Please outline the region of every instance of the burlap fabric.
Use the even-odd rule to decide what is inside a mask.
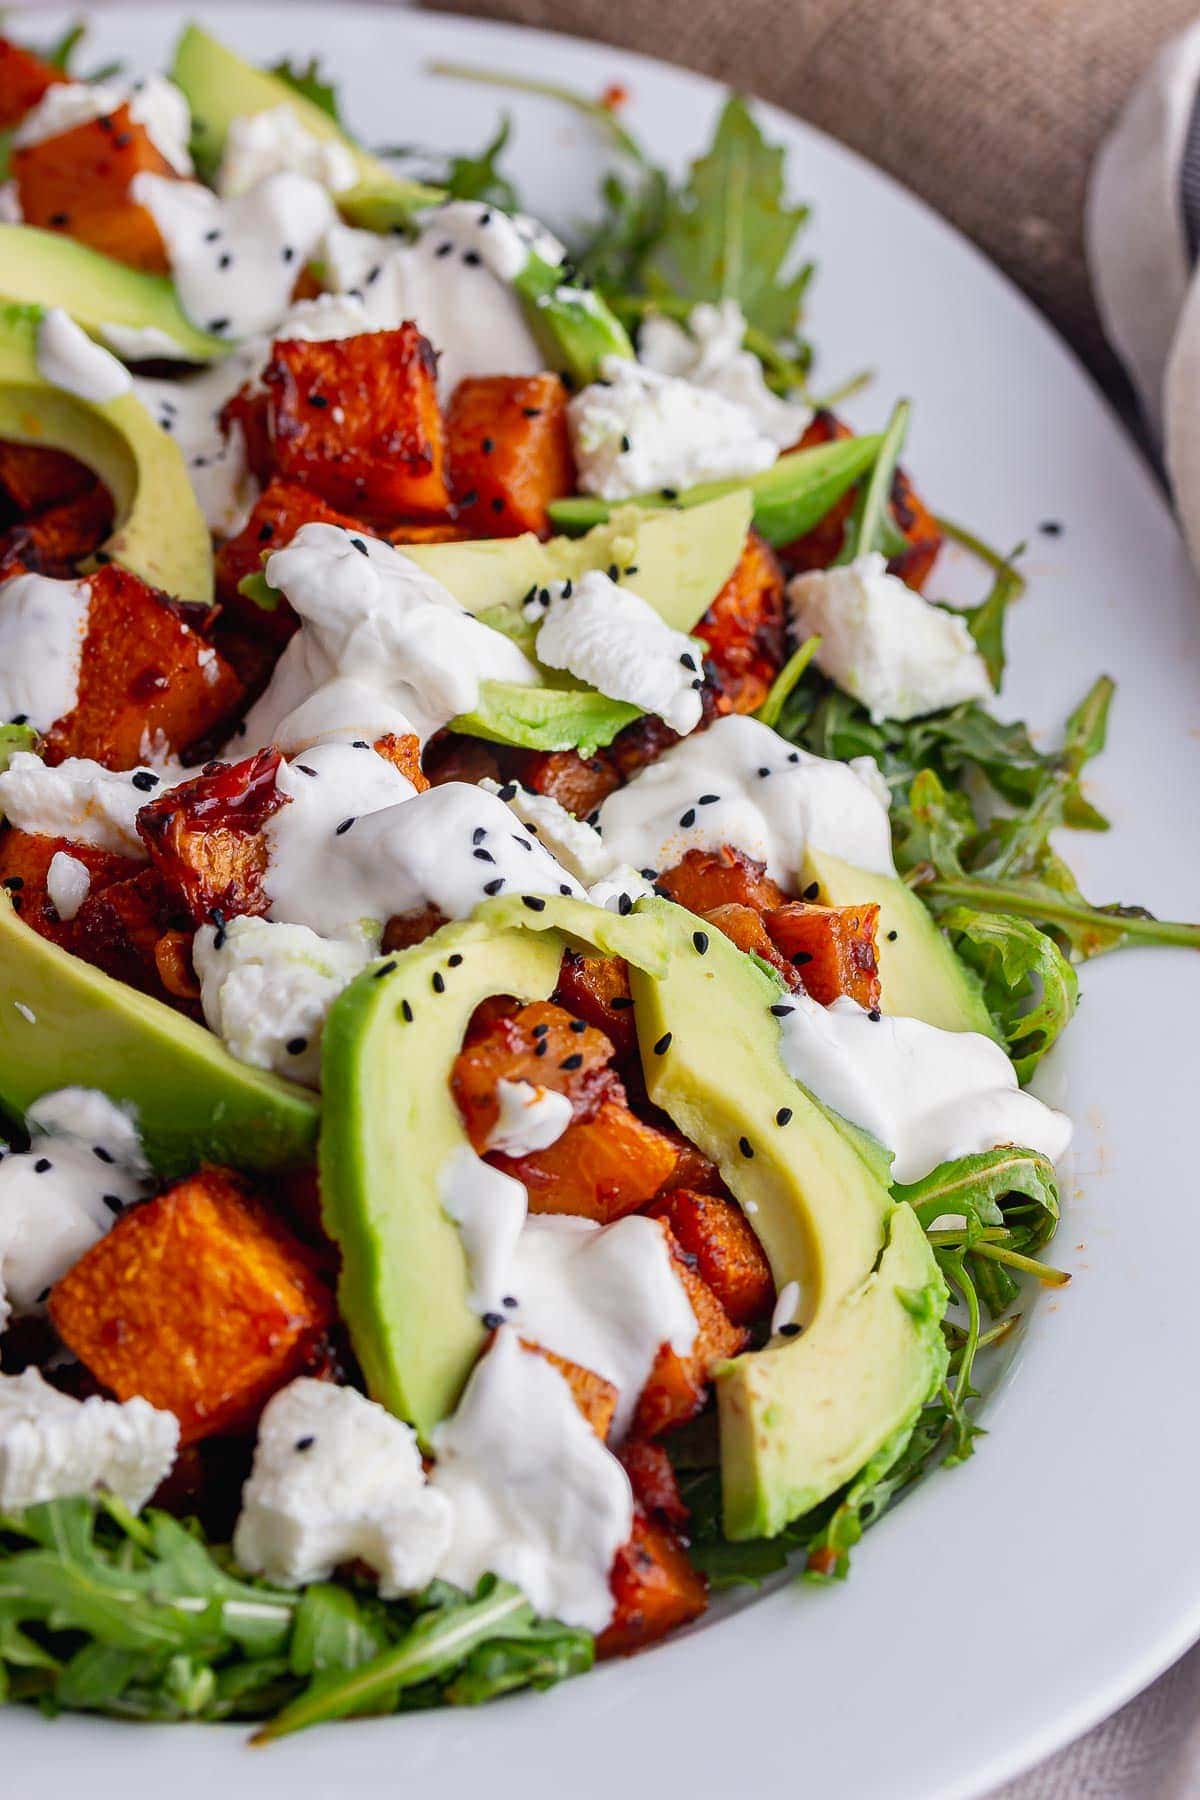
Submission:
[[[834,135],[904,182],[968,234],[1025,289],[1107,384],[1118,381],[1116,362],[1103,343],[1084,268],[1080,206],[1093,150],[1157,46],[1196,16],[1200,0],[623,0],[435,0],[439,9],[496,17],[614,43],[691,66],[786,107]]]

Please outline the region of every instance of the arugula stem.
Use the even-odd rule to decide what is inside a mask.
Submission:
[[[773,728],[777,725],[785,703],[821,644],[821,638],[814,635],[805,640],[791,655],[773,682],[765,699],[755,715],[761,722]]]
[[[845,379],[842,383],[818,397],[813,397],[813,404],[819,410],[832,410],[841,402],[852,397],[867,387],[876,379],[877,371],[871,368],[866,368]]]
[[[959,545],[998,575],[1010,575],[1020,584],[1014,591],[1014,598],[1025,590],[1026,581],[1014,567],[1014,560],[1024,546],[1007,555],[998,551],[979,536],[960,524],[942,515],[935,515],[935,524],[944,537]]]
[[[1070,1283],[1071,1277],[1069,1273],[1054,1268],[1035,1259],[1001,1245],[984,1240],[976,1240],[967,1247],[967,1253],[1000,1263],[1031,1275],[1047,1286],[1064,1287]]]
[[[436,60],[425,65],[428,74],[542,96],[565,105],[588,118],[608,136],[614,145],[639,165],[646,166],[645,153],[634,137],[620,123],[612,109],[601,101],[595,101],[563,85],[531,77],[526,77],[505,71],[487,69],[472,65]]]
[[[995,1346],[1011,1335],[1022,1321],[1023,1315],[1019,1313],[1011,1314],[987,1331],[980,1334],[975,1342],[975,1351],[978,1352]],[[965,1346],[969,1334],[961,1327],[949,1322],[946,1327],[952,1338],[957,1340],[954,1346],[956,1350]]]
[[[1150,944],[1167,945],[1200,950],[1200,923],[1164,921],[1135,914],[1115,913],[1050,897],[1043,891],[1027,896],[1016,890],[968,878],[922,880],[918,870],[912,870],[907,879],[925,895],[958,901],[985,911],[1006,912],[1034,919],[1117,931]]]

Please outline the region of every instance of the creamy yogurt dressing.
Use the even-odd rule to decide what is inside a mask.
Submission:
[[[194,170],[188,148],[191,121],[187,101],[179,88],[162,76],[152,75],[125,87],[107,83],[55,82],[25,116],[13,136],[14,148],[22,148],[51,139],[95,119],[112,115],[127,99],[131,120],[142,127],[158,151],[179,175],[188,176]]]
[[[546,365],[511,284],[525,267],[531,248],[546,262],[557,265],[564,256],[562,245],[534,221],[473,202],[452,202],[422,214],[417,241],[388,247],[376,234],[339,226],[328,234],[323,254],[327,279],[332,288],[360,296],[375,327],[388,329],[407,319],[414,320],[439,353],[438,391],[445,399],[464,377],[490,374],[527,375],[540,372]]]
[[[199,373],[178,380],[133,376],[134,392],[161,429],[174,438],[184,459],[192,487],[210,530],[221,536],[231,536],[241,527],[258,494],[258,485],[248,470],[244,438],[239,426],[227,435],[220,424],[221,409],[261,367],[269,350],[264,339],[235,351],[229,358]]]
[[[136,326],[115,322],[102,322],[97,328],[106,346],[126,362],[136,362],[158,359],[187,361],[188,353],[175,338],[158,327]]]
[[[285,171],[267,176],[247,192],[226,200],[199,184],[176,181],[148,173],[138,174],[131,185],[132,197],[150,211],[164,241],[181,306],[196,327],[234,340],[274,329],[287,312],[296,280],[336,216],[327,189],[305,176]]]
[[[358,176],[355,158],[348,146],[338,141],[321,139],[305,128],[290,105],[285,102],[253,114],[236,117],[230,122],[215,183],[218,194],[225,199],[239,196],[269,176],[285,171],[299,174],[320,184],[333,195],[354,186]]]
[[[856,768],[794,748],[769,727],[745,715],[729,715],[673,747],[602,803],[598,827],[614,861],[661,871],[674,865],[690,849],[717,849],[727,844],[766,864],[769,875],[793,892],[806,845],[834,854],[862,869],[893,874],[889,816],[870,778]]]
[[[36,835],[60,837],[142,861],[149,860],[136,828],[137,813],[152,799],[187,778],[188,772],[177,766],[111,771],[88,759],[69,758],[51,768],[32,752],[17,752],[0,778],[0,812],[16,829]]]
[[[601,363],[602,379],[582,389],[568,404],[568,419],[580,491],[613,501],[661,489],[679,490],[710,480],[751,476],[774,464],[778,447],[747,410],[716,392],[623,358],[608,356]]]
[[[314,746],[331,742],[374,742],[381,737],[418,735],[410,718],[376,687],[353,676],[339,676],[324,683],[272,728],[271,741],[290,756]]]
[[[290,545],[269,558],[266,573],[270,585],[283,591],[303,623],[284,650],[266,691],[247,716],[247,734],[252,743],[270,742],[280,722],[337,677],[349,677],[378,691],[380,699],[396,706],[423,739],[457,716],[475,709],[483,679],[536,685],[537,670],[511,640],[479,622],[432,576],[388,543],[329,525],[311,523],[303,526]],[[326,709],[326,732],[334,727]]]
[[[468,1144],[461,1144],[445,1159],[438,1172],[438,1194],[443,1209],[458,1227],[470,1275],[469,1306],[491,1325],[503,1319],[511,1305],[511,1275],[513,1259],[527,1214],[527,1192],[522,1182],[485,1162]]]
[[[562,1375],[539,1355],[522,1347],[514,1331],[502,1329],[471,1375],[456,1413],[435,1429],[432,1442],[437,1459],[430,1486],[450,1500],[453,1518],[451,1541],[439,1567],[443,1578],[469,1590],[489,1571],[520,1586],[538,1614],[598,1632],[611,1620],[614,1604],[609,1578],[615,1555],[632,1531],[633,1503],[628,1477],[582,1416]]]
[[[685,325],[656,312],[643,319],[638,336],[638,361],[662,375],[679,378],[710,391],[741,407],[753,420],[756,427],[782,451],[795,446],[813,417],[812,408],[803,401],[777,396],[767,386],[759,358],[743,347],[747,320],[735,300],[727,298],[718,305],[703,303],[692,308]]]
[[[694,730],[702,715],[700,654],[690,638],[667,625],[654,608],[632,589],[618,585],[605,572],[589,570],[578,579],[543,588],[524,613],[539,624],[534,650],[547,667],[566,670],[604,695],[656,715],[682,736]]]
[[[11,1152],[0,1158],[0,1331],[13,1314],[43,1313],[49,1289],[105,1234],[127,1204],[143,1196],[152,1178],[133,1119],[98,1091],[66,1087],[43,1096],[29,1108],[26,1119],[31,1141],[28,1153]]]
[[[497,1118],[487,1136],[485,1149],[516,1157],[546,1148],[558,1141],[572,1121],[573,1109],[569,1096],[543,1086],[501,1078],[496,1086]]]
[[[137,1396],[121,1404],[92,1395],[82,1402],[52,1387],[35,1367],[16,1375],[0,1375],[0,1511],[12,1511],[51,1500],[86,1494],[101,1484],[137,1513],[173,1467],[179,1436],[178,1419]]]
[[[18,224],[23,222],[23,211],[20,200],[19,192],[16,181],[11,179],[0,184],[0,223]]]
[[[39,320],[36,337],[36,361],[38,372],[45,382],[89,402],[103,404],[131,391],[132,378],[117,357],[90,338],[61,307],[51,307]]]
[[[597,882],[611,869],[612,859],[599,832],[592,826],[576,818],[553,797],[528,790],[515,781],[499,784],[486,777],[479,785],[485,791],[498,795],[568,872],[587,887]]]
[[[30,573],[16,576],[0,585],[0,722],[28,723],[41,734],[72,711],[77,704],[80,666],[91,593],[87,581],[64,581]]]
[[[206,1023],[237,1059],[315,1088],[320,1086],[321,1036],[332,1002],[378,951],[375,932],[330,941],[302,926],[246,916],[230,920],[220,933],[205,925],[195,935],[192,952]]]
[[[54,853],[47,870],[46,881],[47,894],[60,920],[72,922],[90,894],[91,874],[84,862],[64,850]]]
[[[1003,1049],[979,1033],[945,1031],[911,1018],[872,1014],[844,995],[825,1008],[799,991],[773,1009],[781,1020],[781,1055],[790,1074],[841,1115],[869,1132],[894,1153],[893,1179],[904,1184],[919,1180],[944,1161],[1011,1143],[1035,1150],[1056,1161],[1065,1153],[1073,1133],[1070,1119],[1019,1088],[1014,1068]]]
[[[793,628],[800,639],[817,634],[821,639],[814,663],[843,690],[866,706],[874,722],[903,721],[967,701],[989,699],[994,689],[965,619],[928,601],[887,570],[884,556],[873,552],[845,566],[798,575],[789,583],[788,596]]]

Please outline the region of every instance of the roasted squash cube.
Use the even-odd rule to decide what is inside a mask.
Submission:
[[[566,951],[561,968],[557,997],[569,1011],[604,1033],[610,1040],[618,1056],[623,1059],[632,1055],[637,1047],[632,995],[627,962],[618,957],[585,957],[573,951]]]
[[[750,532],[738,563],[695,631],[707,646],[706,669],[734,712],[751,713],[761,706],[785,658],[785,605],[783,568],[768,544],[755,531]]]
[[[613,1094],[603,1099],[593,1117],[573,1124],[549,1147],[515,1159],[494,1153],[488,1160],[526,1185],[531,1214],[573,1214],[605,1225],[646,1205],[669,1178],[677,1160],[678,1149],[672,1137],[637,1117],[620,1097],[619,1085]]]
[[[217,651],[188,623],[180,607],[127,571],[109,564],[88,578],[89,603],[77,705],[46,734],[45,756],[52,763],[71,757],[88,757],[116,769],[129,769],[145,758],[147,746],[178,754],[230,716],[243,696],[242,684]]]
[[[665,1221],[660,1221],[673,1255],[676,1275],[685,1289],[697,1321],[697,1335],[690,1351],[682,1356],[664,1341],[640,1396],[634,1417],[632,1436],[651,1439],[695,1416],[703,1407],[714,1365],[741,1352],[749,1335],[729,1318],[717,1297],[692,1266],[694,1258],[679,1247]]]
[[[407,545],[419,545],[469,541],[480,535],[468,524],[451,520],[440,520],[430,522],[404,521],[387,529],[386,535],[388,540],[402,550]]]
[[[610,1579],[615,1602],[614,1618],[597,1639],[597,1653],[601,1657],[629,1654],[651,1644],[702,1614],[707,1607],[707,1584],[704,1576],[693,1567],[679,1537],[664,1523],[650,1520],[640,1509],[635,1509],[632,1538],[617,1554]]]
[[[766,873],[765,866],[730,846],[723,846],[716,851],[691,850],[671,869],[658,873],[657,884],[672,901],[696,913],[706,915],[716,908],[731,904],[758,910],[781,906],[785,899],[782,889]]]
[[[601,1441],[605,1441],[611,1428],[617,1404],[618,1392],[614,1384],[594,1372],[523,1337],[522,1345],[554,1366],[567,1382],[578,1409]]]
[[[651,1214],[666,1221],[682,1253],[694,1260],[695,1271],[735,1325],[749,1325],[769,1315],[776,1297],[770,1266],[754,1232],[740,1208],[729,1198],[677,1189],[653,1203]]]
[[[130,858],[63,838],[31,834],[11,828],[0,830],[0,886],[8,893],[13,907],[34,931],[75,954],[80,954],[78,920],[63,921],[50,901],[47,886],[48,869],[56,854],[67,853],[87,867],[91,884],[90,899],[137,872],[139,865]]]
[[[605,1034],[550,1002],[534,1002],[512,1013],[486,1015],[486,1029],[472,1028],[451,1073],[451,1087],[474,1149],[482,1152],[499,1113],[498,1084],[501,1079],[550,1089],[568,1096],[576,1118],[592,1117],[602,1096],[612,1088],[614,1079],[609,1070],[614,1046]]]
[[[879,1006],[881,992],[876,943],[879,908],[875,903],[838,908],[793,901],[766,913],[763,920],[777,949],[797,968],[806,991],[825,1006],[844,994],[868,1010]]]
[[[290,799],[277,789],[276,777],[282,758],[271,749],[235,765],[219,765],[150,802],[138,815],[138,832],[175,902],[197,926],[210,920],[217,923],[242,914],[265,914],[270,904],[261,887],[267,864],[267,848],[261,827]]]
[[[49,87],[69,79],[64,73],[19,44],[5,38],[0,38],[0,130],[9,130],[16,126],[38,102]]]
[[[418,791],[425,791],[430,785],[422,770],[421,761],[421,745],[419,737],[411,733],[399,735],[388,733],[375,740],[373,746],[376,753],[393,764],[395,768],[409,780]]]
[[[574,491],[574,473],[566,417],[567,396],[560,377],[549,373],[528,377],[498,375],[463,379],[454,390],[445,420],[451,488],[458,515],[481,536],[508,536],[528,532],[549,536],[548,503]]]
[[[329,506],[317,493],[292,481],[271,480],[253,507],[241,531],[221,545],[215,560],[216,590],[224,611],[281,646],[297,628],[298,619],[284,596],[280,595],[275,609],[267,611],[238,592],[241,580],[260,571],[265,557],[287,546],[306,523],[332,524],[350,530],[363,530],[362,521]]]
[[[574,749],[556,752],[529,752],[525,758],[515,759],[514,775],[525,787],[554,799],[575,817],[587,819],[623,781],[611,757],[602,751],[585,759]]]
[[[316,1341],[335,1320],[333,1295],[316,1273],[312,1256],[256,1198],[246,1182],[226,1169],[207,1168],[125,1215],[56,1285],[50,1299],[51,1318],[61,1338],[98,1380],[123,1400],[139,1395],[179,1417],[182,1443],[249,1427],[269,1396],[300,1370]]]
[[[114,514],[112,500],[106,488],[94,479],[89,488],[70,499],[29,515],[5,534],[5,544],[19,552],[23,564],[29,569],[55,577],[67,577],[74,573],[79,562],[97,550],[111,531]]]
[[[145,172],[171,177],[175,173],[142,126],[133,120],[127,104],[121,104],[110,114],[11,153],[11,166],[25,223],[63,233],[145,272],[167,273],[169,266],[163,242],[150,212],[130,197],[129,189],[135,175]]]
[[[444,474],[443,434],[436,389],[436,363],[432,348],[412,322],[395,329],[330,342],[277,341],[262,379],[268,390],[268,422],[275,467],[282,477],[308,485],[334,507],[380,521],[447,512],[450,501]]]
[[[621,1446],[618,1456],[629,1477],[636,1503],[645,1514],[677,1530],[685,1530],[691,1517],[681,1497],[673,1465],[666,1449],[660,1444],[644,1440],[630,1439]]]
[[[783,956],[768,933],[762,914],[750,906],[728,903],[709,910],[703,916],[705,921],[719,930],[744,952],[755,955],[775,968],[788,987],[795,989],[803,985],[797,968]]]
[[[96,483],[92,471],[75,458],[62,451],[12,442],[0,442],[0,491],[21,516],[35,514],[65,503],[88,491]],[[4,42],[0,39],[0,58]]]
[[[945,540],[934,516],[917,493],[904,470],[897,468],[893,478],[891,498],[894,517],[900,529],[909,542],[909,548],[889,560],[888,569],[916,591],[921,591],[929,577]]]

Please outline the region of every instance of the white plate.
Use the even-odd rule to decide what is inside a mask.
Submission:
[[[160,1790],[180,1800],[251,1794],[258,1800],[434,1793],[438,1800],[601,1800],[666,1792],[701,1799],[799,1792],[826,1800],[939,1800],[982,1793],[1052,1752],[1139,1690],[1200,1634],[1200,1543],[1188,1505],[1200,1482],[1194,1383],[1198,985],[1194,954],[1126,951],[1084,972],[1085,1007],[1054,1073],[1078,1122],[1077,1169],[1054,1257],[1076,1277],[1068,1291],[1038,1303],[1026,1336],[986,1401],[988,1435],[966,1467],[935,1476],[866,1537],[846,1586],[789,1585],[646,1655],[540,1695],[481,1710],[336,1726],[251,1754],[239,1729],[135,1727],[67,1717],[51,1725],[14,1710],[0,1716],[0,1766],[19,1775],[23,1800],[54,1800],[83,1777],[96,1800]],[[853,415],[877,423],[900,392],[917,401],[907,462],[930,501],[1005,546],[1030,536],[1031,593],[1012,619],[1006,710],[1050,734],[1101,669],[1120,681],[1111,745],[1091,788],[1116,827],[1108,838],[1071,837],[1070,853],[1093,898],[1139,902],[1174,917],[1200,914],[1200,610],[1181,548],[1156,486],[1104,403],[1042,320],[966,242],[888,179],[784,113],[762,108],[766,128],[789,147],[792,186],[815,205],[804,249],[818,260],[810,318],[827,384],[868,363],[879,377]],[[553,104],[421,76],[435,56],[557,80],[597,94],[614,79],[630,89],[629,122],[657,157],[676,166],[706,141],[721,96],[713,83],[622,52],[510,28],[351,6],[200,8],[237,49],[257,61],[318,52],[339,81],[350,119],[367,141],[477,148],[504,106],[519,124],[510,164],[531,207],[559,225],[588,212],[600,159],[589,129]],[[167,5],[123,7],[99,19],[89,48],[148,68],[163,65],[183,11]],[[25,35],[45,37],[58,21],[38,10]],[[1062,537],[1038,535],[1042,520],[1062,521]]]

